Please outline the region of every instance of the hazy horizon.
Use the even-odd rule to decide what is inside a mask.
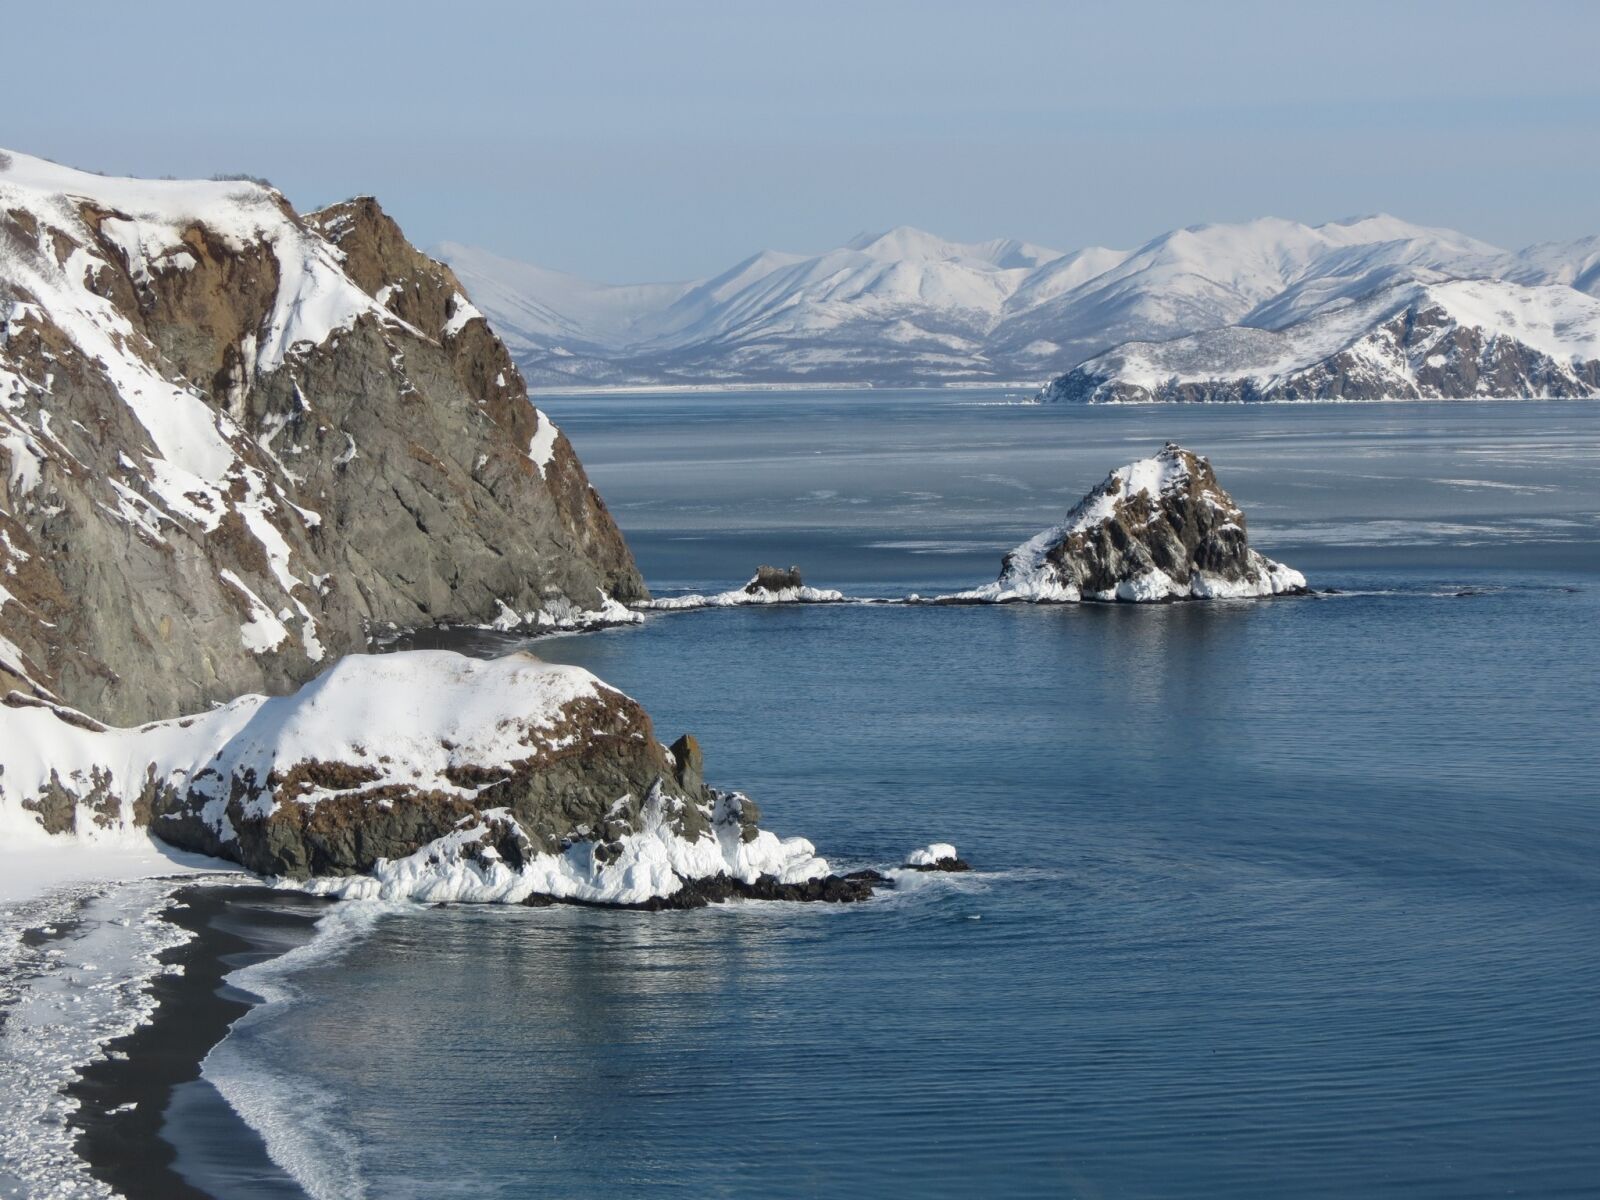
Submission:
[[[454,5],[447,22],[419,3],[322,7],[294,0],[251,22],[184,0],[161,0],[136,11],[105,6],[84,38],[79,15],[35,5],[11,14],[13,93],[31,101],[13,106],[0,144],[83,168],[148,176],[247,172],[271,178],[302,209],[361,193],[375,193],[421,246],[450,240],[592,279],[626,283],[708,276],[764,248],[814,254],[861,234],[908,224],[963,243],[1010,237],[1065,251],[1096,245],[1130,249],[1169,229],[1275,215],[1313,225],[1379,210],[1513,249],[1597,233],[1592,197],[1600,190],[1600,84],[1587,61],[1600,33],[1600,7],[1557,0],[1521,6],[1512,24],[1498,4],[1287,6],[1242,1],[1224,6],[989,3],[976,20],[965,5],[821,2],[800,10],[708,0],[669,6],[634,2]],[[73,50],[70,85],[58,65],[63,45]]]

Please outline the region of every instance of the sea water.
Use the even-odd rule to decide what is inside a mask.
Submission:
[[[1173,439],[1208,456],[1249,515],[1256,544],[1340,595],[1203,605],[944,608],[846,605],[661,614],[640,627],[537,643],[539,654],[588,667],[646,704],[663,739],[694,731],[714,784],[747,790],[778,834],[805,834],[839,869],[893,863],[922,842],[952,840],[976,868],[853,906],[742,904],[664,915],[559,908],[398,908],[257,987],[273,996],[214,1055],[284,1166],[316,1195],[389,1198],[703,1196],[1441,1197],[1594,1195],[1600,1159],[1600,407],[1552,403],[1095,410],[1012,405],[993,394],[824,394],[549,399],[657,590],[727,588],[770,561],[861,597],[947,590],[992,578],[1004,548],[1053,520],[1108,471]],[[467,640],[476,653],[502,652],[509,639]]]

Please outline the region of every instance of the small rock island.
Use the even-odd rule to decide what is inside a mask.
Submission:
[[[939,599],[946,603],[1058,602],[1101,601],[1146,602],[1304,594],[1308,587],[1302,573],[1269,559],[1249,546],[1245,514],[1219,483],[1208,460],[1169,441],[1156,455],[1115,470],[1067,514],[1064,522],[1035,536],[1005,555],[998,580],[983,587]]]

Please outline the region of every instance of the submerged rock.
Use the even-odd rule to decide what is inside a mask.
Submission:
[[[1308,589],[1301,573],[1267,558],[1249,546],[1244,513],[1218,483],[1208,460],[1169,442],[1158,454],[1114,471],[1071,510],[1062,524],[1043,532],[1004,556],[999,580],[980,589],[939,598],[948,603],[1028,601],[1071,602],[1082,600],[1146,602],[1152,601],[1301,594]]]

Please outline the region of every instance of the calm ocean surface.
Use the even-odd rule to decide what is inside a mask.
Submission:
[[[736,586],[762,561],[800,564],[810,582],[871,596],[969,586],[993,577],[1003,549],[1054,520],[1108,470],[1174,439],[1206,455],[1250,516],[1256,545],[1345,594],[1293,600],[1156,607],[960,608],[824,607],[670,613],[633,629],[539,642],[539,654],[588,667],[645,703],[664,738],[695,732],[712,782],[749,791],[779,834],[804,833],[839,867],[891,862],[928,840],[953,840],[978,869],[858,906],[739,905],[681,914],[462,907],[388,913],[277,983],[293,998],[262,1009],[215,1052],[207,1071],[250,1082],[279,1159],[316,1195],[379,1198],[705,1196],[1433,1197],[1595,1196],[1600,1167],[1600,406],[1558,403],[1098,410],[1004,406],[991,395],[557,398],[544,405],[570,435],[658,592]]]

